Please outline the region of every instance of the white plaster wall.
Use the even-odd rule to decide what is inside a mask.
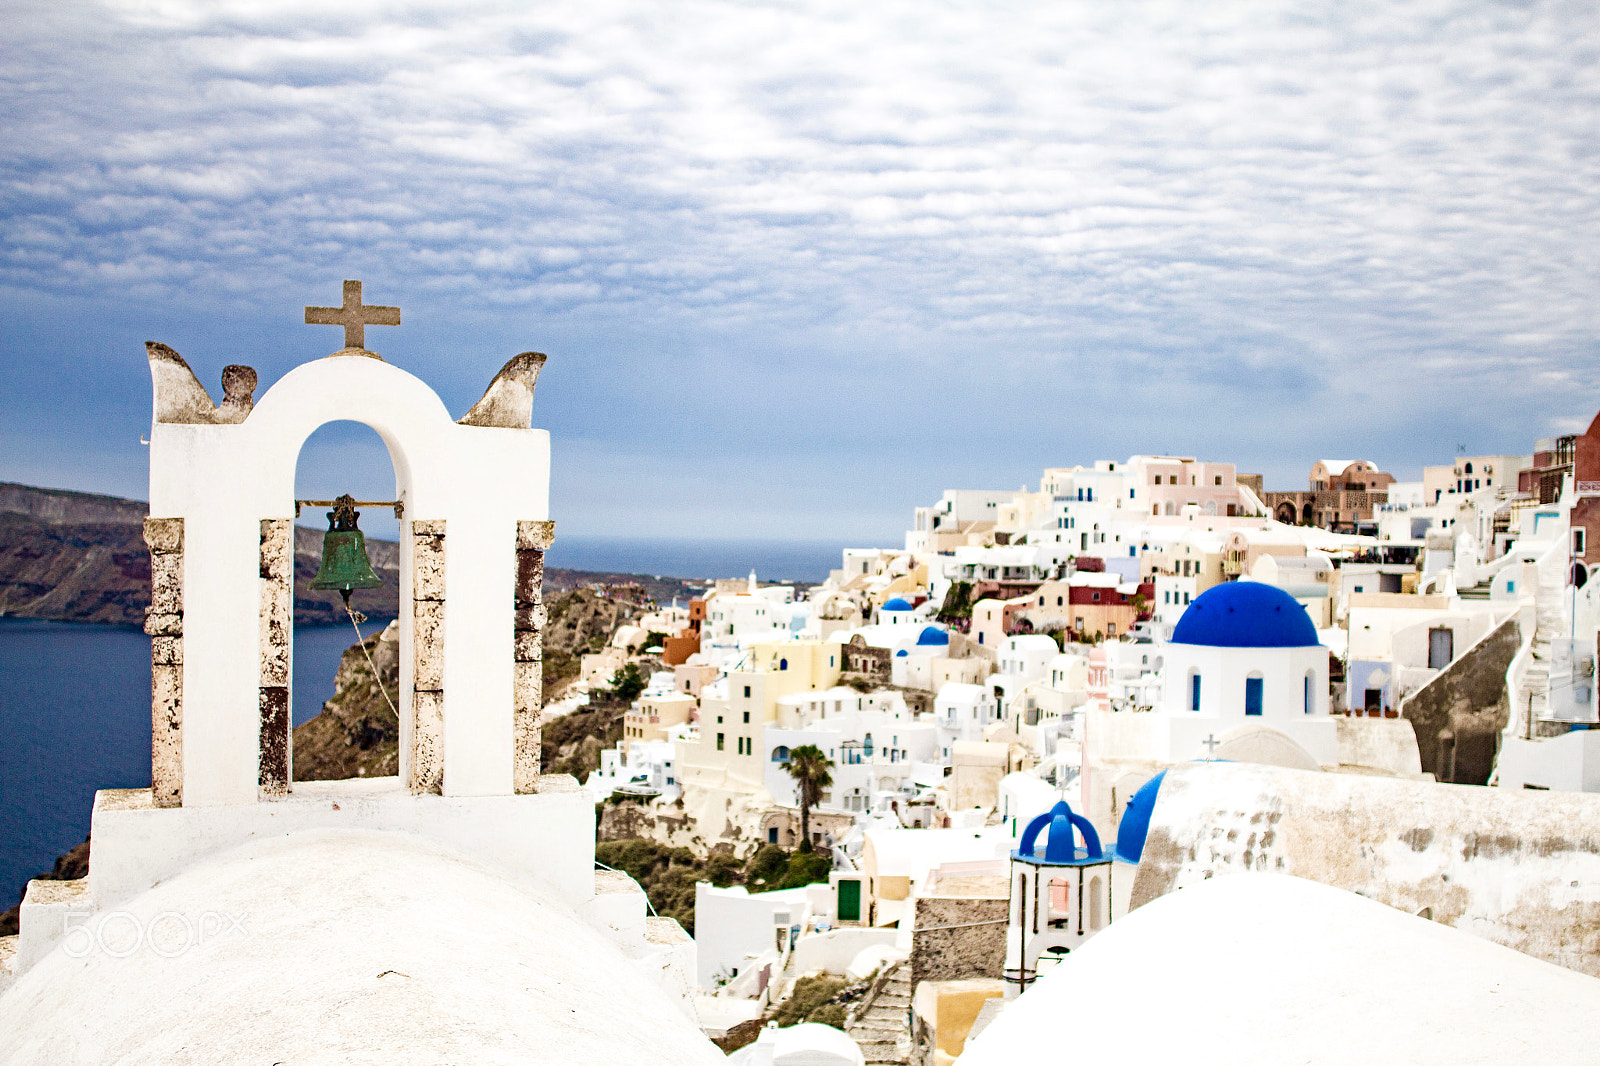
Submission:
[[[512,790],[512,610],[516,521],[548,518],[549,438],[544,430],[457,426],[435,393],[420,379],[378,359],[347,355],[298,366],[267,391],[244,422],[231,425],[154,424],[150,433],[150,515],[185,518],[184,687],[184,804],[248,804],[256,800],[258,770],[259,520],[294,517],[294,471],[301,446],[314,430],[332,420],[352,420],[372,427],[388,446],[406,513],[401,530],[402,724],[410,701],[409,526],[415,519],[446,519],[447,596],[444,675],[445,789],[449,795],[499,795]]]
[[[1600,793],[1600,731],[1578,730],[1550,738],[1533,740],[1511,737],[1504,738],[1497,760],[1497,783],[1501,789],[1522,790],[1526,789]]]
[[[741,887],[718,889],[705,882],[696,884],[695,912],[696,946],[696,980],[702,991],[715,991],[718,974],[729,974],[736,968],[743,975],[748,966],[746,955],[758,955],[775,947],[774,914],[779,911],[790,912],[790,922],[800,922],[806,904],[804,889],[750,895]]]
[[[1157,759],[1176,761],[1203,756],[1205,751],[1196,747],[1213,734],[1220,740],[1225,731],[1250,723],[1266,725],[1292,738],[1322,765],[1337,765],[1339,758],[1337,728],[1329,717],[1327,650],[1319,645],[1289,648],[1226,648],[1173,643],[1164,647],[1163,705],[1168,723],[1167,747],[1152,754]],[[1245,715],[1245,681],[1256,672],[1263,680],[1262,715]],[[1190,711],[1190,670],[1197,670],[1201,677],[1200,711]],[[1305,677],[1311,674],[1311,712],[1306,712]]]
[[[804,937],[796,943],[786,972],[801,975],[820,970],[834,974],[843,975],[850,964],[861,951],[869,947],[894,945],[899,931],[892,929],[848,927]]]

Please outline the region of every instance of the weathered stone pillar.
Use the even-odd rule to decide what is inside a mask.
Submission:
[[[293,521],[289,519],[265,519],[260,522],[260,576],[259,785],[261,798],[280,798],[288,794],[291,781],[292,753],[289,680],[293,598]]]
[[[145,631],[151,638],[152,690],[152,743],[151,772],[153,802],[156,807],[176,807],[182,805],[183,573],[184,518],[145,518],[143,534],[151,555],[151,603],[146,616]]]
[[[517,565],[514,598],[513,780],[515,793],[528,794],[536,791],[541,769],[542,677],[542,629],[547,617],[542,597],[545,552],[553,541],[554,521],[519,521],[517,525],[516,552]]]
[[[411,524],[413,573],[412,579],[413,663],[411,779],[409,785],[412,793],[443,793],[443,728],[444,694],[443,690],[445,585],[445,520],[412,520]]]

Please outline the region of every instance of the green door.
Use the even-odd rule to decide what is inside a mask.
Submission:
[[[857,879],[842,879],[837,883],[838,897],[838,921],[860,921],[860,906],[861,882]]]

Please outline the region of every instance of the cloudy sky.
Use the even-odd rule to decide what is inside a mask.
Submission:
[[[0,375],[0,479],[144,496],[149,390],[142,341],[175,346],[215,392],[224,363],[254,364],[266,383],[341,344],[337,330],[303,325],[303,305],[337,303],[341,278],[364,278],[368,302],[403,306],[405,326],[368,328],[368,345],[432,384],[462,413],[508,356],[530,348],[550,354],[535,412],[555,440],[554,517],[571,534],[895,541],[915,507],[947,488],[1036,486],[1040,468],[1158,450],[1231,461],[1292,489],[1322,455],[1367,457],[1406,478],[1456,452],[1526,452],[1535,437],[1584,427],[1600,405],[1595,379],[1600,286],[1600,17],[1591,3],[1038,4],[613,2],[471,3],[0,2]],[[319,433],[301,458],[305,485],[387,477],[368,431]]]

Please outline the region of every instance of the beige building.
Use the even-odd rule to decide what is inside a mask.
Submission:
[[[748,669],[730,671],[726,677],[702,689],[698,740],[679,743],[677,750],[679,777],[684,784],[756,792],[764,786],[763,728],[777,721],[778,700],[786,695],[834,688],[842,671],[841,645],[831,641],[803,640],[755,644],[748,655]]]
[[[689,722],[692,711],[698,706],[698,701],[692,696],[677,692],[663,695],[643,697],[636,701],[624,717],[624,735],[627,740],[667,740],[670,728]]]

